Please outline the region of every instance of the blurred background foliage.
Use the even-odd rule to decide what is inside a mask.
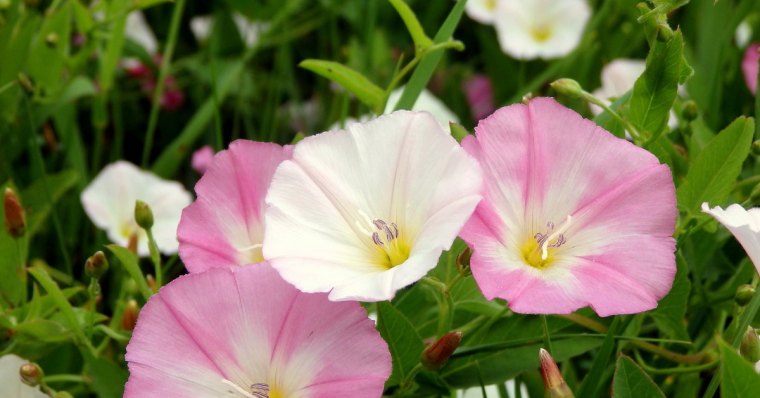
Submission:
[[[373,111],[341,87],[297,65],[305,59],[333,60],[349,66],[383,88],[391,82],[398,67],[414,57],[414,45],[397,12],[387,1],[300,0],[272,1],[251,0],[177,1],[147,0],[0,0],[0,183],[17,188],[29,216],[28,234],[20,242],[0,235],[0,263],[13,264],[1,268],[0,352],[13,352],[40,363],[46,374],[85,375],[83,380],[61,380],[53,386],[79,395],[119,396],[127,375],[123,357],[130,330],[129,307],[145,303],[124,267],[114,265],[101,283],[102,301],[94,299],[81,264],[108,241],[103,233],[93,226],[83,212],[78,194],[105,164],[123,158],[191,188],[199,177],[190,167],[190,154],[205,144],[223,150],[231,140],[242,138],[288,144],[300,134],[313,135],[350,116],[356,117]],[[548,329],[554,337],[554,354],[574,391],[594,364],[608,327],[617,326],[619,352],[632,340],[648,338],[682,355],[706,354],[695,365],[712,364],[718,350],[713,337],[738,310],[733,297],[738,286],[751,281],[756,272],[737,243],[713,222],[686,212],[679,225],[679,272],[674,289],[656,311],[624,318],[618,326],[586,310],[579,313],[595,323],[596,334],[564,317],[548,317]],[[416,376],[417,395],[448,395],[450,387],[458,388],[499,383],[518,376],[534,397],[543,395],[536,354],[544,331],[540,318],[510,314],[502,303],[485,301],[471,277],[459,277],[457,256],[465,247],[460,241],[443,259],[432,275],[452,289],[441,294],[428,284],[418,284],[401,293],[392,305],[371,306],[379,315],[383,337],[396,336],[408,349],[406,363],[417,363],[424,339],[437,335],[441,296],[454,306],[452,325],[466,331],[463,346],[440,372],[423,371]],[[655,35],[638,21],[637,0],[589,0],[594,12],[580,46],[567,57],[554,60],[519,61],[502,53],[493,28],[463,16],[453,36],[465,45],[462,51],[446,50],[427,88],[444,101],[470,132],[477,123],[463,92],[463,83],[476,73],[490,77],[496,107],[518,102],[526,95],[558,95],[548,84],[561,77],[576,79],[587,92],[599,87],[601,67],[617,58],[646,59]],[[740,21],[748,20],[760,40],[760,3],[753,0],[694,0],[668,14],[668,24],[683,31],[684,57],[695,71],[674,103],[678,124],[653,152],[672,167],[677,185],[685,178],[694,159],[716,135],[739,116],[754,114],[755,99],[744,84],[740,66],[744,49],[736,45],[734,34]],[[685,372],[661,372],[675,365],[661,356],[636,348],[631,350],[668,396],[693,397],[703,390],[715,365]],[[125,58],[138,59],[154,76],[169,75],[185,98],[176,109],[163,109],[122,64]],[[754,155],[743,165],[740,176],[720,200],[757,205],[758,166]],[[454,2],[409,0],[425,32],[432,38],[452,9]],[[160,61],[127,35],[126,15],[140,8],[158,40]],[[209,15],[217,20],[207,40],[198,41],[191,30],[190,19]],[[233,19],[239,13],[258,26],[256,43],[247,46]],[[560,94],[558,99],[588,117],[593,117],[585,101]],[[185,271],[176,255],[165,260],[169,281]],[[39,272],[42,290],[14,265],[26,264]],[[734,128],[736,139],[760,138],[742,121]],[[399,379],[390,380],[388,392],[409,392]],[[54,295],[42,281],[47,274],[61,288]],[[684,118],[684,101],[693,100],[697,113]],[[608,367],[596,376],[609,382],[614,367]],[[97,342],[93,350],[82,349],[84,339]],[[74,304],[64,311],[56,294]],[[622,131],[607,117],[605,128]]]

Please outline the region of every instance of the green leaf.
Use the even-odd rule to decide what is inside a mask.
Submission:
[[[48,175],[43,179],[39,179],[21,193],[23,197],[28,217],[27,228],[29,236],[34,235],[50,214],[51,210],[51,205],[59,200],[65,192],[74,187],[78,180],[78,174],[72,170],[66,170],[56,174]],[[46,196],[50,193],[51,197]]]
[[[678,203],[681,210],[696,216],[700,214],[699,209],[702,202],[707,202],[713,205],[722,203],[730,192],[741,171],[743,163],[749,153],[754,131],[754,122],[752,118],[747,118],[742,116],[737,119],[712,139],[708,143],[695,160],[689,170],[684,181],[677,189]]]
[[[106,246],[109,251],[114,254],[130,276],[134,279],[137,284],[139,290],[146,301],[152,296],[153,292],[148,286],[145,278],[140,268],[137,256],[126,248],[114,244]]]
[[[424,348],[423,341],[417,333],[414,327],[406,317],[388,302],[380,302],[377,307],[378,317],[377,328],[381,335],[388,344],[392,356],[393,368],[392,374],[385,385],[395,385],[401,383],[410,373],[415,366],[420,363],[420,357]]]
[[[721,356],[721,397],[726,398],[740,398],[756,396],[760,388],[760,376],[756,373],[752,364],[742,358],[736,351],[723,341],[721,340],[719,344]]]
[[[84,355],[86,367],[86,372],[89,373],[93,388],[99,398],[117,398],[122,397],[127,379],[128,375],[127,371],[113,362],[103,358],[95,357],[89,354]]]
[[[612,398],[632,398],[645,397],[649,398],[660,397],[664,398],[665,396],[648,374],[641,369],[633,360],[626,356],[620,355],[617,362],[612,388]]]
[[[660,329],[669,336],[676,339],[686,340],[690,339],[685,327],[685,318],[686,308],[689,297],[691,286],[688,276],[688,269],[685,261],[679,253],[677,256],[677,271],[673,285],[670,292],[658,303],[658,307],[650,313]]]
[[[400,15],[415,44],[415,52],[418,53],[433,44],[432,40],[427,36],[413,11],[410,8],[403,0],[389,0],[392,5]]]
[[[629,121],[636,126],[645,140],[660,134],[666,128],[670,110],[676,97],[678,84],[682,74],[683,46],[683,39],[680,31],[676,31],[671,39],[666,44],[659,41],[655,42],[647,58],[645,71],[635,82],[628,110]]]
[[[14,330],[14,338],[31,343],[50,343],[66,341],[71,337],[71,331],[65,327],[62,323],[56,321],[38,318],[23,323],[17,326]]]
[[[427,85],[443,55],[443,50],[439,50],[428,53],[420,62],[414,71],[395,107],[394,110],[407,109],[411,109],[415,103],[419,95]],[[435,44],[442,43],[451,38],[463,14],[466,2],[466,0],[458,0],[436,34],[433,40]]]
[[[315,73],[339,84],[352,93],[361,101],[373,109],[382,109],[385,97],[384,91],[359,72],[339,63],[331,61],[312,59],[307,59],[298,64],[299,66]]]

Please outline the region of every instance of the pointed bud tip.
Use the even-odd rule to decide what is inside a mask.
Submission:
[[[136,325],[137,320],[139,312],[139,308],[138,304],[133,298],[127,301],[124,311],[122,315],[121,322],[122,329],[129,331],[132,331]]]
[[[556,363],[550,353],[541,347],[539,353],[541,372],[545,387],[546,392],[546,396],[556,398],[570,398],[575,397],[567,385]]]
[[[4,220],[6,229],[13,238],[19,238],[25,234],[26,230],[26,221],[24,209],[21,205],[17,195],[14,190],[9,187],[6,187],[4,193]]]
[[[581,97],[584,91],[578,82],[572,79],[566,78],[562,78],[550,83],[550,86],[556,91],[561,94],[567,95],[573,97]]]
[[[459,331],[454,331],[446,334],[432,344],[429,345],[423,352],[421,358],[421,363],[428,369],[433,370],[437,370],[443,367],[461,342],[463,335],[463,333]]]
[[[743,284],[738,287],[736,291],[734,299],[737,304],[742,307],[747,305],[755,294],[755,290],[752,286],[747,284]]]
[[[88,277],[96,279],[100,279],[105,273],[109,269],[109,264],[106,257],[102,251],[98,251],[87,259],[85,265],[85,273]]]

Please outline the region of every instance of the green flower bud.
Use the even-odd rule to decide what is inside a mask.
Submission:
[[[146,230],[151,229],[153,225],[154,221],[152,210],[148,204],[141,200],[137,200],[135,204],[135,219],[138,225],[142,228]]]
[[[563,78],[555,81],[550,84],[553,89],[559,93],[573,97],[581,97],[584,91],[578,82],[572,79]]]
[[[88,277],[96,279],[100,279],[105,273],[109,269],[109,264],[106,257],[102,251],[98,251],[87,259],[85,265],[85,273]]]
[[[736,291],[735,296],[735,301],[739,306],[743,306],[747,305],[755,293],[755,289],[751,285],[745,284],[739,286]]]
[[[757,334],[756,330],[749,325],[742,339],[740,344],[739,351],[742,357],[753,363],[760,361],[760,339]]]
[[[692,121],[698,118],[698,107],[695,101],[689,100],[684,103],[682,111],[683,118],[687,121]]]
[[[31,362],[22,365],[19,369],[19,374],[23,383],[33,387],[39,385],[44,375],[42,370],[38,364]]]

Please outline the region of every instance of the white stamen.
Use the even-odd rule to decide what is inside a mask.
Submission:
[[[262,248],[264,246],[261,244],[255,244],[253,245],[237,249],[238,252],[244,252],[248,251]]]
[[[232,392],[236,392],[247,398],[257,398],[256,396],[245,390],[236,384],[226,379],[222,379],[222,383],[223,383],[233,388],[236,391],[229,391]]]
[[[545,239],[541,245],[542,254],[541,259],[545,261],[548,257],[548,247],[550,246],[550,242],[560,239],[563,244],[565,240],[562,234],[568,230],[570,226],[572,220],[572,216],[568,215],[564,223],[560,227],[560,228],[553,232]]]

